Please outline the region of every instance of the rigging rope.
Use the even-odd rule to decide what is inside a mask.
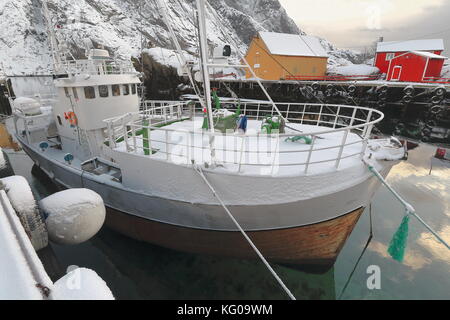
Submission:
[[[194,164],[193,167],[194,169],[200,176],[202,178],[213,194],[217,199],[235,225],[239,230],[250,245],[265,265],[269,270],[280,285],[286,293],[290,298],[292,300],[296,300],[295,296],[291,292],[270,265],[259,250],[245,232],[229,210],[222,200],[213,187],[209,182],[205,176],[200,166]]]

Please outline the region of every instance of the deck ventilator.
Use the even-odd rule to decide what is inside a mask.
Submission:
[[[212,185],[209,182],[205,176],[201,167],[195,164],[192,165],[194,169],[200,176],[204,181],[220,204],[224,209],[230,218],[259,257],[286,293],[290,298],[292,300],[296,300],[295,296],[291,292],[284,283],[268,262],[243,229],[219,196]]]

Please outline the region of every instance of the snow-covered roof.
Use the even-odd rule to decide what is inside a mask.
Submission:
[[[259,32],[259,35],[269,50],[271,54],[277,55],[298,56],[328,57],[328,54],[322,46],[318,38],[311,36],[303,36],[294,34],[290,34],[269,32]]]
[[[411,51],[411,53],[422,56],[427,58],[440,59],[448,59],[447,57],[443,56],[428,52],[422,51]]]
[[[443,39],[425,39],[421,40],[410,40],[402,41],[380,42],[377,45],[377,52],[402,52],[413,51],[436,50],[444,50],[444,44]]]

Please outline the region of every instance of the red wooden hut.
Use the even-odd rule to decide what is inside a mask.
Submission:
[[[429,81],[440,77],[443,65],[446,57],[441,56],[444,46],[442,39],[428,39],[426,40],[394,41],[395,42],[379,42],[377,46],[377,51],[375,59],[375,66],[379,68],[382,73],[386,74],[386,79],[392,81],[416,82]]]

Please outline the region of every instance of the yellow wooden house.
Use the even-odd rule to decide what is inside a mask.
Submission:
[[[319,39],[315,37],[290,34],[267,32],[259,32],[252,40],[245,57],[249,64],[253,69],[257,77],[266,80],[277,80],[301,78],[318,79],[325,76],[327,69],[327,63],[328,57],[327,53],[320,43]],[[245,76],[250,79],[252,75],[248,69]]]

